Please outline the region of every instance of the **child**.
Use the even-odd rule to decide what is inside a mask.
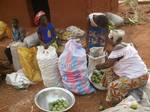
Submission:
[[[110,102],[111,103],[117,103],[121,101],[129,92],[129,91],[134,90],[134,89],[143,87],[146,85],[148,78],[148,73],[147,68],[145,64],[139,55],[137,50],[136,50],[132,44],[122,42],[122,38],[125,34],[124,31],[120,30],[111,30],[108,37],[106,40],[105,49],[108,53],[109,54],[108,58],[105,63],[101,65],[97,65],[96,67],[98,70],[112,67],[113,68],[113,72],[111,75],[105,74],[101,82],[103,86],[107,87],[107,92],[106,101]]]
[[[106,16],[104,15],[106,14],[100,13],[93,13],[89,15],[89,27],[88,38],[87,42],[88,40],[88,48],[97,47],[104,46],[105,42],[105,38],[106,38],[109,32],[109,26],[108,28],[109,22]]]
[[[24,39],[26,35],[25,31],[21,26],[20,28],[19,22],[17,18],[13,18],[12,21],[12,27],[13,41],[19,42],[17,41],[23,42]],[[11,65],[13,62],[12,61],[12,57],[10,48],[8,45],[7,47],[4,52],[5,52],[5,54],[7,57]]]
[[[19,41],[23,42],[24,39],[26,35],[25,36],[25,31],[21,26],[20,28],[19,22],[17,18],[13,18],[12,21],[12,29],[13,37],[13,41]]]
[[[56,34],[55,29],[52,23],[48,22],[47,18],[45,14],[45,12],[41,11],[39,12],[38,12],[35,18],[35,24],[38,25],[38,30],[37,30],[39,37],[39,38],[41,45],[42,45],[46,48],[48,48],[49,45],[52,45],[57,48],[58,47],[56,41]]]

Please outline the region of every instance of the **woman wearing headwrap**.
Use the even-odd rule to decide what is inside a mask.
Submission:
[[[87,38],[88,44],[88,48],[97,47],[104,46],[105,42],[105,38],[107,37],[109,32],[109,28],[108,26],[109,22],[106,16],[104,15],[106,14],[100,13],[94,13],[90,14],[88,18],[89,18],[89,25],[88,40]]]
[[[106,101],[111,102],[115,102],[117,103],[123,99],[128,93],[130,91],[134,89],[142,87],[146,85],[148,78],[148,73],[147,68],[145,64],[139,55],[137,50],[131,44],[122,42],[122,38],[125,34],[126,33],[122,30],[111,30],[108,37],[106,40],[105,50],[108,52],[108,58],[105,63],[101,65],[97,65],[96,67],[98,70],[112,67],[113,72],[111,75],[105,74],[101,82],[103,86],[107,87],[107,92]]]
[[[55,27],[54,27],[52,23],[48,22],[45,12],[41,11],[37,13],[35,17],[35,20],[34,21],[37,26],[38,24],[38,30],[37,30],[39,37],[39,38],[41,45],[42,45],[46,48],[50,45],[51,45],[57,48],[56,37]]]

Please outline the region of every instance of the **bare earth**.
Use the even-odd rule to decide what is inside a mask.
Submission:
[[[35,106],[34,101],[34,95],[40,90],[44,87],[42,83],[37,84],[30,87],[26,90],[17,90],[10,86],[6,85],[4,81],[0,84],[0,112],[42,112]],[[149,22],[150,17],[150,13],[146,13],[148,14],[144,17],[148,17],[147,18],[143,24],[139,25],[131,26],[126,26],[122,28],[126,31],[126,34],[125,41],[131,42],[135,43],[141,56],[149,68],[150,66],[150,43],[150,20]],[[98,112],[98,106],[99,104],[103,104],[107,105],[105,101],[105,93],[107,92],[98,91],[97,92],[90,95],[84,96],[76,96],[76,103],[74,107],[70,110],[67,112]],[[141,6],[141,11],[144,7],[144,10],[146,10],[150,9],[149,7],[150,5],[147,5],[147,9],[146,9],[144,5]],[[124,8],[120,8],[120,11],[124,11],[125,10]]]

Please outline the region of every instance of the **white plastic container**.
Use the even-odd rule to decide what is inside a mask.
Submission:
[[[89,75],[92,73],[95,68],[96,65],[98,64],[102,64],[106,61],[105,60],[106,55],[104,51],[103,53],[103,49],[105,48],[101,47],[94,47],[90,49],[90,55],[88,55],[88,65]]]

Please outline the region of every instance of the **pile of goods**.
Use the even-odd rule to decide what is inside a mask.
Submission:
[[[60,30],[60,32],[59,30],[57,34],[59,39],[63,41],[67,41],[72,35],[72,33],[64,30]]]
[[[49,110],[52,111],[62,111],[68,108],[69,107],[69,103],[65,100],[63,99],[59,99],[53,102],[49,103]]]
[[[103,86],[101,82],[102,78],[103,80],[104,75],[112,75],[112,68],[107,68],[109,69],[103,69],[99,71],[98,70],[94,70],[93,73],[90,74],[89,77],[90,82],[92,83],[94,87],[100,90],[104,90],[107,88],[103,87]]]
[[[57,35],[59,40],[61,44],[58,50],[59,52],[62,51],[63,51],[65,45],[68,40],[72,39],[76,39],[80,41],[85,48],[86,46],[86,35],[85,31],[84,31],[81,29],[75,26],[70,26],[65,29],[63,30],[57,30]]]
[[[96,69],[93,73],[92,78],[91,76],[91,81],[96,84],[99,84],[101,81],[102,77],[104,74],[104,72],[102,71],[96,71]]]

